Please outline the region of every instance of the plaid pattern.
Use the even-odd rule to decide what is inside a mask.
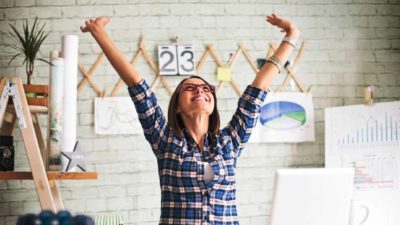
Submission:
[[[139,84],[128,88],[129,93],[135,105],[144,134],[152,149],[157,159],[161,191],[161,211],[160,224],[194,224],[198,225],[203,224],[223,225],[228,224],[238,224],[235,196],[235,174],[236,160],[249,137],[252,129],[255,125],[259,114],[260,105],[265,98],[267,93],[257,88],[248,86],[239,101],[237,110],[228,125],[220,131],[219,135],[213,138],[210,134],[206,134],[203,152],[185,129],[183,133],[185,135],[181,136],[169,127],[155,96],[143,79]],[[207,184],[204,180],[204,165],[207,161],[214,170],[214,180]]]

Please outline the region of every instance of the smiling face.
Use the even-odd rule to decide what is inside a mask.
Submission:
[[[179,90],[177,113],[179,114],[181,113],[186,115],[203,114],[211,115],[214,109],[214,98],[213,94],[214,88],[206,83],[202,80],[197,78],[189,78],[183,82],[180,86],[178,92]]]
[[[193,115],[201,113],[209,115],[209,119],[208,130],[214,136],[218,134],[220,127],[220,118],[219,113],[217,107],[217,101],[215,91],[216,90],[208,91],[215,88],[208,86],[203,86],[208,84],[202,77],[198,76],[192,76],[183,80],[182,80],[174,92],[170,100],[168,108],[168,122],[172,129],[176,130],[179,134],[183,135],[182,131],[185,126],[182,117],[188,115],[192,114]]]

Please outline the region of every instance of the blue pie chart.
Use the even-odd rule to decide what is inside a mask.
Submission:
[[[306,113],[304,107],[296,103],[287,101],[276,101],[268,103],[261,107],[260,117],[260,121],[263,126],[274,129],[283,130],[294,129],[298,128],[302,126],[306,123]]]

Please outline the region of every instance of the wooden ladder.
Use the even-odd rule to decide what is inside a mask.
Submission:
[[[8,180],[33,179],[42,210],[51,210],[55,212],[64,209],[60,193],[57,186],[56,179],[97,179],[97,173],[93,172],[46,172],[44,160],[46,154],[45,151],[46,146],[40,128],[38,117],[38,113],[47,112],[47,107],[45,110],[34,107],[29,108],[22,82],[19,77],[14,77],[11,81],[4,75],[0,80],[0,91],[1,95],[0,104],[0,134],[6,136],[11,136],[17,117],[19,122],[19,127],[21,131],[30,167],[32,172],[0,172],[0,180]],[[11,96],[13,104],[11,105],[9,99]]]

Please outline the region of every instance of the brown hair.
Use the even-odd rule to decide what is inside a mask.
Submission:
[[[173,94],[170,100],[168,110],[168,122],[171,127],[181,135],[183,135],[183,132],[182,132],[185,127],[183,121],[181,117],[177,112],[180,89],[181,85],[187,80],[193,78],[199,79],[210,85],[207,81],[202,78],[198,76],[191,76],[188,78],[186,78],[181,81],[178,85]],[[220,127],[220,118],[219,113],[217,109],[217,100],[215,92],[212,92],[212,93],[214,100],[214,109],[209,118],[209,122],[208,131],[214,136],[218,134]]]

